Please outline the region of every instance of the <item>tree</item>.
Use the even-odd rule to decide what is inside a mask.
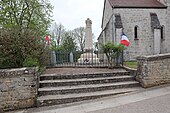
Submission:
[[[110,67],[112,67],[114,62],[114,59],[120,56],[120,53],[124,50],[124,46],[122,44],[116,45],[112,42],[111,42],[104,44],[102,47],[103,50],[106,55],[106,56],[108,60],[108,64],[109,62]]]
[[[83,53],[85,45],[85,31],[84,27],[78,27],[80,28],[75,28],[73,31],[73,36],[75,39],[77,43],[80,48],[80,49]]]
[[[26,64],[31,62],[30,60],[34,61],[34,65],[44,64],[43,63],[48,60],[43,59],[48,57],[43,55],[47,55],[45,46],[43,45],[45,44],[42,39],[42,36],[47,33],[47,29],[52,21],[51,16],[52,11],[53,7],[52,6],[49,2],[48,0],[0,0],[0,66],[9,67],[9,68],[14,67],[21,67],[26,66]]]
[[[64,37],[65,37],[63,41],[62,46],[64,49],[65,50],[63,51],[70,52],[76,51],[76,47],[77,49],[76,44],[74,40],[69,33],[70,32],[66,32]]]
[[[48,26],[49,28],[50,23],[52,20],[50,19],[53,7],[52,6],[49,2],[48,0],[1,0],[0,3],[0,25],[1,23],[2,27],[9,28],[13,28],[14,26],[18,26],[23,28],[32,29],[42,34],[44,34],[47,30]]]
[[[51,26],[49,31],[52,39],[53,40],[56,42],[56,46],[58,46],[59,47],[63,41],[64,40],[64,36],[66,32],[66,31],[64,27],[61,23],[59,24],[53,23]]]
[[[43,48],[45,47],[45,43],[42,42],[40,36],[35,31],[28,29],[22,29],[22,30],[19,28],[8,28],[10,29],[5,28],[0,30],[0,68],[15,68],[20,67],[27,66],[28,62],[32,62],[33,60],[33,65],[31,66],[35,66],[35,63],[38,67],[39,66],[45,65],[48,58],[48,50],[47,48]],[[21,31],[23,32],[20,32]],[[29,65],[30,67],[30,64]]]

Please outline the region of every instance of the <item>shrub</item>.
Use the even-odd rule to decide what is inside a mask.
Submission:
[[[119,57],[121,53],[124,49],[124,46],[122,44],[116,45],[112,42],[111,42],[104,44],[102,47],[103,50],[106,55],[108,61],[110,66],[112,67],[112,66],[114,62],[115,58]]]
[[[27,57],[23,63],[23,66],[26,67],[32,67],[39,66],[39,62],[38,59],[29,57],[28,59]]]
[[[22,67],[26,64],[28,63],[28,58],[32,58],[32,60],[36,59],[39,61],[37,61],[39,65],[44,65],[47,63],[43,61],[48,61],[48,48],[44,48],[45,46],[45,44],[39,34],[29,29],[22,29],[15,27],[16,28],[0,29],[0,59],[1,57],[0,64],[1,68],[17,68]]]

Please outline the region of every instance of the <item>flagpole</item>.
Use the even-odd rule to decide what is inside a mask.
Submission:
[[[123,67],[124,55],[124,50],[122,50],[122,67]]]
[[[127,37],[124,33],[122,33],[121,40],[121,42],[119,42],[125,46],[129,46],[130,43]],[[124,51],[122,49],[122,65],[123,67],[124,55]]]

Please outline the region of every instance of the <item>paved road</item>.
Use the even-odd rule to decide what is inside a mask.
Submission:
[[[146,100],[138,101],[140,102],[135,102],[130,104],[122,105],[117,107],[109,108],[104,109],[91,112],[87,112],[90,113],[170,113],[170,94],[166,95],[165,95],[157,97],[151,98]]]
[[[47,107],[35,108],[18,111],[8,113],[170,113],[170,85],[166,86],[160,87],[155,88],[147,89],[140,92],[135,93],[126,95],[118,96],[114,97],[116,96],[101,99],[93,101],[89,101],[83,102],[85,103],[71,105],[67,107],[61,107],[57,106]]]

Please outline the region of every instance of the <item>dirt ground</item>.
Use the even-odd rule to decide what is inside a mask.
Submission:
[[[102,68],[49,68],[43,73],[46,74],[51,74],[55,73],[60,74],[81,74],[88,73],[86,74],[91,73],[100,73],[115,72],[121,72],[126,70],[122,69],[116,69]]]

